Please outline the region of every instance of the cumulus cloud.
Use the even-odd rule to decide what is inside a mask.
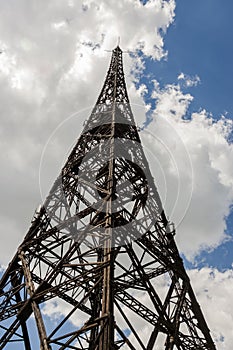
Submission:
[[[178,81],[182,82],[184,87],[190,87],[197,86],[201,81],[200,77],[198,75],[192,76],[186,75],[188,74],[180,73],[177,79],[178,79]]]
[[[38,183],[40,158],[47,141],[58,125],[68,119],[75,122],[62,124],[53,141],[53,145],[50,150],[46,149],[47,168],[42,164],[44,194],[48,191],[57,175],[72,144],[79,135],[102,86],[109,62],[111,53],[105,51],[115,47],[119,36],[121,36],[121,47],[125,50],[134,50],[134,56],[124,55],[125,70],[131,101],[137,104],[144,104],[141,91],[137,92],[133,82],[144,67],[143,60],[136,54],[139,50],[142,56],[160,60],[167,55],[164,49],[164,34],[174,19],[175,1],[151,0],[144,5],[139,0],[107,1],[87,0],[82,2],[68,1],[43,0],[37,3],[13,0],[1,3],[0,26],[1,35],[0,44],[2,53],[0,55],[1,121],[0,139],[1,153],[1,210],[4,242],[1,246],[1,262],[7,263],[23,237],[35,209],[41,201]],[[4,245],[8,245],[9,249],[5,249]],[[76,113],[75,118],[70,117]]]
[[[233,281],[233,270],[231,269],[222,272],[214,268],[206,268],[189,270],[188,273],[197,298],[208,324],[212,336],[217,348],[223,350],[232,350],[233,335],[232,332],[233,316],[231,311],[233,307],[232,295]],[[70,306],[59,298],[46,302],[42,310],[43,314],[50,317],[53,322],[61,317],[67,315],[70,310]],[[148,341],[148,335],[152,332],[153,326],[145,326],[144,320],[126,307],[121,305],[122,310],[132,323],[141,340],[146,345]],[[71,318],[71,323],[76,327],[80,327],[86,321],[81,312],[74,314]],[[166,286],[166,280],[162,278],[156,280],[156,290],[161,297]],[[128,327],[117,308],[115,313],[117,324],[123,329],[127,331]],[[150,301],[148,295],[142,292],[141,296],[137,296],[139,301],[150,308]],[[137,349],[138,343],[133,334],[129,334],[129,339]],[[162,348],[164,345],[165,338],[161,336],[158,340]]]
[[[56,128],[60,125],[45,152],[41,166],[44,195],[52,184],[72,145],[79,134],[100,91],[111,54],[105,51],[111,49],[116,45],[117,37],[121,35],[121,47],[125,50],[141,51],[142,56],[160,60],[166,57],[164,46],[164,34],[174,18],[175,1],[151,0],[144,5],[138,0],[109,1],[97,0],[79,2],[71,0],[67,1],[43,0],[37,3],[12,0],[1,3],[0,26],[1,36],[0,47],[2,52],[0,56],[1,122],[0,137],[1,155],[1,239],[0,251],[1,263],[7,263],[22,240],[34,210],[41,201],[38,183],[40,158],[47,141]],[[196,86],[201,80],[196,76],[191,77],[183,73],[178,76],[179,85],[169,84],[162,89],[155,80],[152,96],[156,101],[156,109],[151,111],[152,121],[144,130],[141,135],[154,177],[169,217],[178,227],[176,239],[180,248],[190,260],[203,249],[213,249],[225,239],[226,217],[233,199],[233,147],[226,141],[232,128],[232,123],[224,117],[216,122],[205,109],[192,114],[190,118],[186,118],[189,106],[193,99],[191,94],[183,93],[182,87]],[[229,314],[232,285],[232,271],[220,272],[216,270],[203,269],[191,271],[190,275],[200,302],[203,306],[215,338],[224,350],[230,350],[232,342],[230,326],[233,318]],[[126,76],[131,102],[146,106],[143,97],[148,91],[145,85],[137,89],[133,82],[139,81],[138,76],[143,72],[145,63],[140,56],[124,55]],[[70,310],[59,301],[47,305],[42,311],[47,315],[59,317]],[[135,106],[137,122],[141,124],[145,119]],[[221,312],[221,318],[214,315],[212,310],[215,302]],[[208,292],[203,289],[208,284]]]
[[[232,331],[233,317],[232,311],[233,307],[232,296],[233,280],[233,271],[232,269],[221,272],[216,269],[208,268],[203,268],[200,270],[190,270],[189,275],[198,300],[201,305],[205,316],[208,321],[208,325],[211,330],[213,338],[218,349],[228,350],[232,349],[233,335]]]
[[[189,94],[183,93],[180,86],[171,84],[161,89],[156,81],[152,97],[156,99],[156,107],[152,114],[153,120],[142,133],[142,137],[154,177],[159,189],[167,213],[171,221],[174,221],[177,227],[177,241],[180,249],[190,260],[203,249],[212,249],[228,238],[225,232],[226,228],[225,218],[229,215],[230,209],[233,199],[233,145],[228,143],[228,137],[232,130],[233,122],[223,116],[218,121],[214,120],[208,112],[204,110],[194,113],[187,120],[187,112],[193,97]]]
[[[211,332],[211,334],[218,350],[232,350],[233,332],[232,334],[233,315],[231,311],[233,306],[232,298],[231,297],[233,285],[233,273],[232,269],[221,272],[216,269],[207,268],[203,268],[200,270],[195,269],[188,272],[197,297]],[[139,320],[136,325],[136,329],[141,340],[146,344],[148,340],[148,335],[151,330],[147,327],[143,327],[143,321]],[[158,340],[161,344],[161,349],[164,345],[165,339],[162,337]],[[137,346],[136,340],[131,336],[133,344]],[[157,287],[159,292],[162,287],[164,287],[162,282],[161,285]],[[148,300],[143,301],[148,305]]]

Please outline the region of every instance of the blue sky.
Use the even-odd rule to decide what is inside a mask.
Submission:
[[[158,80],[162,87],[176,81],[178,75],[182,72],[190,76],[200,76],[200,83],[196,86],[191,88],[187,87],[185,92],[190,92],[194,98],[186,115],[189,118],[192,112],[205,109],[210,113],[214,119],[219,120],[222,115],[226,115],[228,119],[233,119],[233,42],[232,38],[233,28],[232,16],[233,10],[233,2],[229,0],[224,2],[217,0],[198,0],[194,1],[188,0],[183,1],[178,0],[176,4],[176,16],[174,22],[168,29],[165,40],[165,48],[168,52],[167,60],[153,61],[150,59],[146,59],[146,67],[145,74],[140,81],[145,83],[151,87],[147,74],[151,78]],[[196,257],[193,264],[189,262],[184,258],[187,267],[202,267],[207,265],[222,270],[232,267],[233,259],[233,212],[226,218],[227,226],[226,232],[229,236],[229,240],[219,246],[215,249],[208,252],[204,251]],[[150,103],[150,90],[147,97],[147,102]]]
[[[233,113],[232,85],[233,81],[233,44],[232,40],[233,24],[232,20],[233,4],[230,0],[223,1],[215,0],[198,0],[194,1],[188,0],[184,1],[178,0],[176,4],[176,16],[174,24],[169,27],[165,42],[165,46],[168,51],[168,60],[159,63],[157,68],[155,64],[155,73],[157,70],[157,78],[165,83],[170,82],[175,80],[177,73],[184,72],[190,75],[199,75],[201,79],[201,83],[192,93],[196,100],[191,107],[197,109],[201,107],[211,111],[216,118],[223,113],[227,111],[231,117]]]
[[[167,76],[166,79],[174,78],[171,71],[184,72],[193,75],[198,74],[201,79],[201,83],[192,92],[195,102],[191,105],[191,109],[205,108],[213,114],[213,117],[218,119],[221,115],[227,112],[228,118],[233,118],[233,44],[232,36],[233,30],[232,14],[233,12],[233,2],[229,0],[223,2],[218,0],[192,1],[177,1],[176,16],[175,24],[170,27],[169,34],[166,41],[166,46],[169,51],[169,58],[166,65]],[[200,266],[207,263],[211,266],[223,269],[231,267],[233,262],[233,243],[229,242],[222,245],[209,254],[202,253],[199,258]],[[227,218],[227,231],[233,240],[233,213]]]
[[[69,152],[71,145],[81,132],[83,124],[96,100],[103,83],[110,60],[110,53],[104,50],[114,48],[120,35],[122,50],[141,48],[141,57],[145,63],[136,74],[139,79],[135,87],[134,63],[141,61],[124,54],[124,67],[131,102],[141,105],[152,103],[150,113],[151,121],[146,131],[152,135],[161,129],[160,114],[170,121],[174,119],[173,128],[181,132],[191,155],[195,174],[193,201],[185,218],[185,224],[178,227],[176,236],[200,303],[204,308],[214,336],[220,343],[220,349],[231,350],[233,339],[232,331],[233,315],[229,311],[233,306],[232,302],[233,274],[232,268],[233,256],[233,214],[229,215],[229,207],[233,202],[233,148],[225,140],[233,137],[227,134],[221,121],[221,115],[225,115],[227,120],[233,121],[233,101],[232,94],[233,72],[233,22],[233,0],[159,0],[143,1],[146,6],[140,6],[139,0],[84,0],[85,6],[79,1],[46,0],[35,3],[22,0],[11,0],[0,4],[0,47],[2,51],[0,58],[0,113],[1,117],[0,144],[1,178],[0,229],[2,233],[0,248],[0,262],[4,269],[25,235],[34,211],[42,201],[40,190],[47,194]],[[181,168],[182,190],[187,192],[189,176],[177,153]],[[144,137],[144,146],[153,150],[154,154],[160,153],[154,143],[148,145]],[[69,124],[69,117],[77,112],[89,110],[84,113],[77,113],[78,118]],[[45,313],[49,318],[54,316],[54,304]],[[222,312],[221,320],[216,312],[213,316],[213,304]],[[151,170],[157,172],[152,158],[148,157]],[[64,314],[64,306],[58,305],[55,311]],[[228,241],[223,243],[225,224]],[[45,151],[46,161],[41,163],[41,156]],[[52,142],[44,149],[51,134]],[[152,80],[157,80],[160,85],[156,87]],[[190,123],[185,124],[181,121],[186,118]],[[222,345],[222,334],[226,340]],[[205,289],[208,283],[208,296]],[[39,183],[40,174],[43,181]]]
[[[201,79],[201,83],[192,93],[195,99],[191,106],[191,109],[205,108],[213,113],[216,118],[227,111],[232,118],[233,112],[232,85],[233,69],[233,47],[232,38],[233,24],[232,19],[233,3],[229,0],[222,2],[218,0],[197,0],[194,2],[190,0],[183,1],[178,0],[176,4],[176,15],[174,23],[168,29],[165,41],[165,47],[168,51],[168,60],[156,61],[147,60],[147,71],[155,77],[163,84],[170,83],[176,80],[177,76],[180,72],[184,72],[192,76],[197,74]]]

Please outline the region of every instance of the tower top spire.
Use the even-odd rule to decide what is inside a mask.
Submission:
[[[126,87],[123,68],[122,51],[118,44],[112,51],[112,55],[110,64],[104,84],[100,94],[97,101],[97,104],[110,103],[116,102],[119,103],[129,103],[129,100]]]

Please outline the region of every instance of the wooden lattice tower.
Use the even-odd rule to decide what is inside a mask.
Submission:
[[[0,349],[52,349],[107,350],[112,349],[151,350],[155,349],[214,350],[215,346],[185,270],[174,240],[174,230],[166,218],[141,145],[139,136],[130,106],[125,83],[122,60],[122,52],[118,45],[113,51],[109,70],[100,95],[82,133],[41,209],[37,211],[27,234],[2,278],[0,285],[0,330],[1,334]],[[60,305],[65,311],[60,311],[55,319],[48,318],[45,311],[49,304],[56,310]]]

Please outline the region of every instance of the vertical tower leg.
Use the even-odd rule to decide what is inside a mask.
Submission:
[[[27,326],[25,320],[21,320],[23,319],[20,320],[23,337],[24,344],[25,346],[25,350],[31,350],[31,348],[29,336]],[[15,273],[12,275],[11,282],[13,288],[20,284],[19,278],[18,277],[16,273]],[[22,301],[22,300],[21,296],[19,292],[16,292],[15,296],[18,303],[21,303]]]
[[[99,350],[107,350],[114,349],[114,326],[113,305],[112,284],[113,270],[113,266],[111,248],[111,243],[109,239],[105,244],[104,251],[104,261],[107,265],[104,270],[103,281],[103,286],[102,309],[102,315],[103,319],[101,322],[101,330],[100,343]]]
[[[32,299],[31,304],[32,308],[35,318],[37,326],[40,342],[40,349],[43,350],[51,350],[51,348],[48,343],[47,341],[47,337],[45,328],[41,312],[39,307],[36,302]],[[21,251],[19,255],[19,257],[22,263],[22,266],[26,280],[27,290],[30,297],[32,298],[34,293],[35,291],[35,287],[32,278],[30,270],[26,260],[25,255],[23,251]]]

